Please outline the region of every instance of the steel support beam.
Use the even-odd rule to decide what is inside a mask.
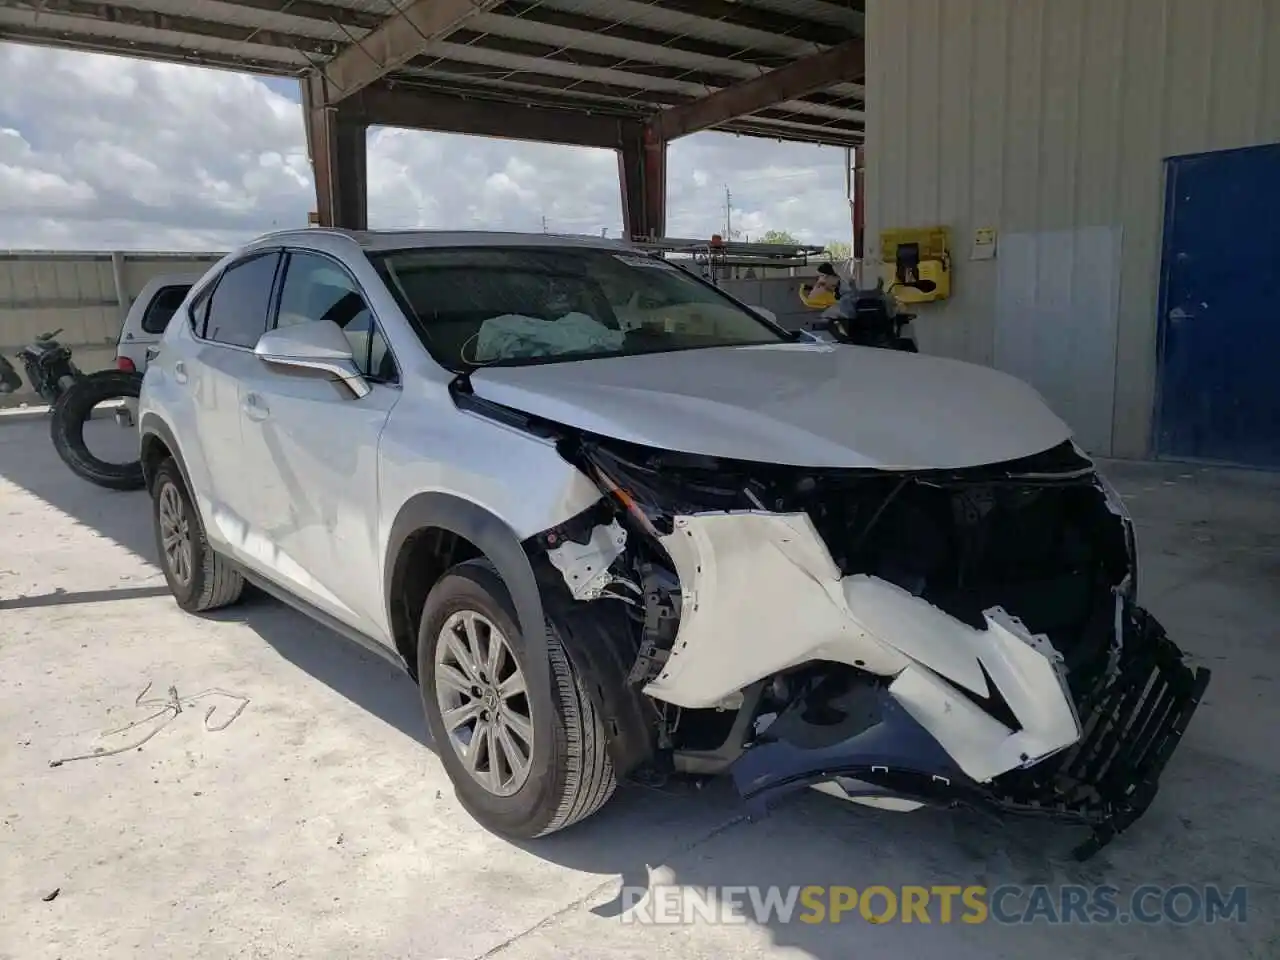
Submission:
[[[353,42],[322,68],[328,84],[326,101],[334,103],[351,96],[426,52],[432,43],[446,38],[476,15],[489,12],[500,4],[503,0],[412,0],[375,29]]]
[[[662,237],[665,233],[666,197],[666,143],[657,137],[651,127],[637,123],[627,123],[623,129],[622,144],[618,151],[619,170],[625,239]]]
[[[858,38],[768,72],[756,78],[727,87],[698,100],[662,111],[652,119],[650,125],[657,138],[666,141],[711,128],[787,101],[797,99],[841,83],[859,82],[865,74],[865,44]]]
[[[341,103],[339,107],[367,126],[382,125],[430,131],[610,149],[622,147],[622,125],[636,122],[605,115],[533,106],[455,95],[446,95],[398,85],[394,88],[380,86],[367,88],[358,95]]]
[[[317,73],[302,80],[302,98],[308,151],[312,166],[317,198],[318,225],[356,230],[367,230],[367,152],[366,143],[367,123],[344,108],[326,103],[323,97],[323,80]]]
[[[129,28],[140,28],[158,32],[184,34],[224,41],[234,45],[294,51],[303,57],[326,59],[340,52],[344,45],[334,41],[287,32],[223,22],[210,18],[167,13],[135,8],[116,2],[102,2],[98,0],[19,0],[3,5],[32,11],[34,25],[41,26],[40,16],[60,15],[86,21],[98,26],[105,24]]]

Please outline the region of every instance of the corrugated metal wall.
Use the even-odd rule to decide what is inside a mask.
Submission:
[[[90,372],[113,364],[117,338],[128,307],[149,279],[160,274],[202,273],[222,254],[117,253],[120,270],[119,290],[111,252],[0,252],[0,349],[21,376],[23,370],[12,354],[40,333],[62,328],[59,340],[74,350],[73,359],[82,370]],[[0,395],[0,404],[9,405],[34,399],[29,390],[9,395]]]
[[[1155,369],[1155,334],[1163,201],[1163,159],[1167,156],[1280,141],[1280,0],[868,0],[867,260],[876,260],[880,228],[945,224],[953,230],[953,296],[945,303],[921,306],[918,334],[924,350],[1000,366],[1012,366],[1044,392],[1100,454],[1147,456]],[[995,260],[970,261],[974,229],[990,225],[999,230]],[[1117,251],[1111,264],[1093,248],[1099,238]],[[1003,251],[1013,252],[1025,275],[1009,276],[1014,267]],[[1080,310],[1093,313],[1073,330],[1069,318]],[[1241,230],[1275,229],[1275,224],[1241,224]]]

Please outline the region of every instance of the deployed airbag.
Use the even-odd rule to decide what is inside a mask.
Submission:
[[[486,319],[482,324],[476,338],[474,361],[478,363],[521,357],[532,357],[620,349],[626,336],[623,331],[607,327],[584,313],[572,312],[551,321],[519,314],[506,314]]]

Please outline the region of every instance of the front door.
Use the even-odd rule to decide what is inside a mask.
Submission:
[[[1216,462],[1280,470],[1280,311],[1274,303],[1280,268],[1280,144],[1173,158],[1167,164],[1165,230],[1160,304],[1155,449],[1158,457]]]
[[[292,252],[286,258],[275,326],[315,322],[335,322],[347,332],[355,361],[372,385],[371,393],[357,400],[325,379],[296,374],[260,363],[253,374],[241,381],[244,449],[243,468],[255,493],[248,525],[259,535],[264,551],[256,559],[259,570],[293,593],[364,634],[389,642],[381,584],[383,561],[379,546],[379,440],[391,410],[401,395],[396,367],[357,283],[339,263],[314,252]]]

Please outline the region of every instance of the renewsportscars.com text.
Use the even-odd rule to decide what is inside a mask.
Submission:
[[[976,885],[888,886],[799,886],[787,887],[725,886],[697,889],[678,886],[624,887],[622,922],[640,924],[745,923],[769,924],[867,922],[871,923],[978,924],[1206,924],[1247,921],[1248,890],[1243,885],[1226,889],[1211,885],[1180,884],[1172,886],[1142,885],[1126,891],[1114,886],[1042,885],[1004,885],[990,888]]]

